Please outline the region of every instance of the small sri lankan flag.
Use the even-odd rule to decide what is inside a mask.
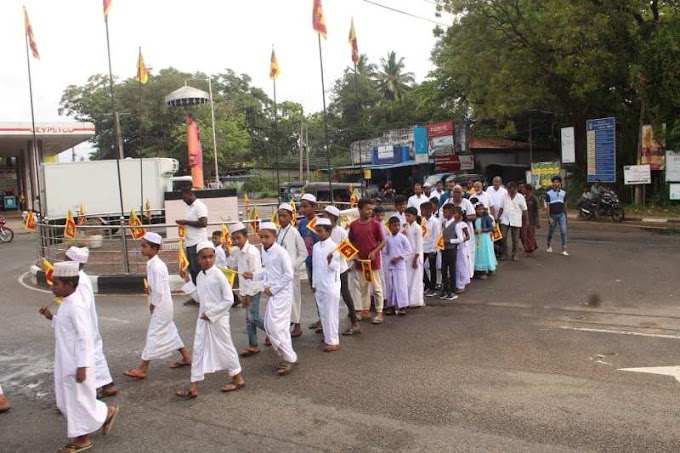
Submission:
[[[74,239],[76,235],[77,226],[72,214],[71,210],[68,210],[66,221],[63,234],[65,238]]]
[[[343,257],[344,259],[348,261],[355,257],[359,252],[357,248],[348,240],[350,239],[346,239],[340,243],[336,249]]]
[[[445,244],[443,234],[443,232],[440,232],[440,234],[436,244],[437,249],[442,250],[442,251],[445,250]]]
[[[371,260],[366,259],[366,260],[363,259],[359,260],[360,264],[361,264],[362,274],[366,282],[371,283],[372,281],[372,277]]]
[[[317,217],[314,217],[312,220],[307,222],[306,228],[313,232],[315,234],[316,234],[316,230],[315,229],[317,222]]]

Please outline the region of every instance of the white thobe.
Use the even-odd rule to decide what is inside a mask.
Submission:
[[[79,275],[79,283],[77,287],[77,291],[81,292],[81,298],[85,301],[91,320],[91,324],[93,328],[92,334],[94,346],[94,355],[95,383],[97,389],[105,385],[113,383],[113,379],[111,375],[107,361],[103,351],[103,342],[98,325],[98,317],[92,283],[89,277],[84,271],[80,270]]]
[[[404,229],[404,233],[408,239],[411,251],[405,258],[407,278],[409,291],[409,305],[413,307],[418,306],[424,306],[423,261],[423,247],[422,228],[417,222],[413,222]],[[414,258],[417,262],[417,266],[414,268],[413,264]]]
[[[220,245],[219,245],[215,247],[215,266],[220,267],[226,267],[228,264],[228,262],[224,248]]]
[[[55,393],[58,408],[67,420],[67,433],[70,438],[86,435],[98,430],[103,424],[107,416],[107,406],[96,398],[96,386],[94,372],[94,347],[93,336],[94,328],[88,304],[82,296],[83,291],[76,291],[69,296],[64,298],[58,311],[53,317],[52,324],[55,336],[55,363],[54,367]],[[86,367],[86,379],[81,383],[76,382],[76,376],[77,368]]]
[[[324,342],[328,345],[339,345],[339,304],[341,293],[341,285],[340,274],[348,269],[347,263],[336,250],[337,244],[330,238],[316,243],[313,248],[313,286],[317,305],[324,336]],[[329,254],[334,255],[329,265],[327,258]]]
[[[262,291],[262,283],[258,281],[243,278],[242,274],[246,272],[255,273],[262,271],[261,255],[259,249],[247,241],[242,249],[237,247],[227,260],[227,266],[233,269],[237,269],[238,273],[239,289],[241,296],[254,296]]]
[[[297,363],[297,355],[293,349],[290,331],[290,324],[292,305],[292,281],[294,277],[290,256],[278,243],[274,243],[269,249],[263,249],[262,256],[264,270],[255,274],[254,279],[263,281],[264,288],[270,290],[272,294],[268,299],[264,323],[266,332],[274,349],[286,362]]]
[[[230,332],[229,311],[234,301],[231,287],[222,271],[214,266],[206,270],[200,271],[196,279],[196,289],[195,296],[200,303],[193,348],[193,357],[191,371],[191,382],[198,382],[204,380],[205,374],[227,369],[230,376],[234,376],[242,372],[237,352],[234,346]],[[208,320],[202,319],[201,314],[207,315]]]
[[[300,282],[301,274],[301,266],[305,261],[307,257],[307,250],[304,241],[299,232],[296,228],[289,224],[287,227],[280,228],[278,233],[277,242],[280,246],[284,248],[289,255],[293,269],[293,304],[291,312],[291,323],[300,323],[301,313],[301,286]]]
[[[176,351],[184,347],[173,319],[174,310],[169,281],[169,273],[166,265],[157,254],[147,262],[147,277],[150,293],[150,303],[154,308],[148,327],[145,347],[142,353],[142,360],[150,360],[166,358],[170,356]]]

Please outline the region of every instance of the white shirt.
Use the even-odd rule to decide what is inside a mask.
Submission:
[[[471,198],[477,198],[478,202],[488,209],[489,208],[490,208],[492,202],[491,197],[488,193],[487,193],[483,191],[479,193],[475,193],[471,195]]]
[[[280,228],[277,237],[277,242],[289,255],[294,272],[299,272],[300,266],[305,262],[308,255],[305,243],[298,230],[290,224],[288,226]]]
[[[462,198],[460,203],[455,203],[453,198],[449,198],[443,205],[450,204],[455,206],[460,207],[464,214],[468,215],[474,215],[475,211],[474,207],[470,201],[466,198]]]
[[[186,235],[184,243],[186,247],[191,247],[197,245],[198,243],[207,239],[207,227],[198,228],[186,225]],[[203,217],[208,218],[208,210],[205,204],[197,198],[187,209],[185,217],[185,220],[192,221],[197,221]]]
[[[228,265],[226,254],[224,248],[220,245],[219,245],[215,247],[215,255],[216,259],[215,262],[215,266],[220,267],[227,267]]]
[[[240,294],[253,296],[262,291],[262,282],[251,279],[242,278],[241,274],[245,272],[252,272],[253,274],[262,271],[262,265],[261,256],[259,250],[247,241],[242,249],[237,247],[227,261],[230,268],[238,270],[239,276],[239,286]]]
[[[492,205],[495,209],[496,214],[501,207],[501,204],[505,195],[507,195],[507,191],[504,187],[500,186],[497,191],[493,186],[489,186],[486,191],[490,198],[490,208]]]
[[[348,236],[348,231],[343,228],[337,225],[331,231],[330,239],[337,245],[341,244]]]
[[[427,220],[427,233],[423,240],[423,253],[432,253],[437,251],[436,245],[441,229],[441,223],[438,219],[432,216]]]
[[[423,194],[419,195],[421,196],[413,195],[408,199],[407,206],[416,208],[418,212],[418,215],[420,215],[420,205],[425,202],[429,201],[429,198]]]
[[[507,193],[501,203],[500,207],[503,211],[499,222],[504,225],[508,225],[512,227],[522,227],[522,213],[528,210],[524,196],[518,193],[512,198]]]

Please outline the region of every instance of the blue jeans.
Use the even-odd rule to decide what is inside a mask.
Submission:
[[[250,296],[250,303],[247,309],[246,316],[247,332],[248,336],[249,346],[254,347],[258,346],[257,330],[258,326],[263,332],[265,329],[263,320],[260,315],[259,309],[261,293],[257,293],[256,295]]]
[[[566,216],[564,212],[559,214],[553,215],[550,216],[553,222],[550,224],[548,234],[547,241],[549,247],[556,227],[559,225],[561,237],[562,246],[563,248],[567,246]]]

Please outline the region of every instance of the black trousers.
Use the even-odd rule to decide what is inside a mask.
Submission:
[[[350,319],[352,324],[358,323],[358,321],[354,304],[350,291],[348,281],[349,273],[352,269],[349,269],[340,275],[341,283],[341,294],[343,299],[347,306],[349,313]]]
[[[435,252],[433,253],[424,253],[423,260],[424,265],[423,272],[423,276],[424,288],[427,290],[436,291],[437,275],[436,263],[437,257],[437,253]],[[425,265],[429,265],[429,278],[425,269]]]
[[[449,249],[442,250],[442,263],[441,267],[442,277],[442,290],[445,292],[454,292],[456,285],[456,270],[457,248],[453,248]]]
[[[187,258],[189,262],[189,266],[188,269],[193,283],[196,284],[196,278],[201,269],[198,259],[197,246],[186,247],[185,250]]]

